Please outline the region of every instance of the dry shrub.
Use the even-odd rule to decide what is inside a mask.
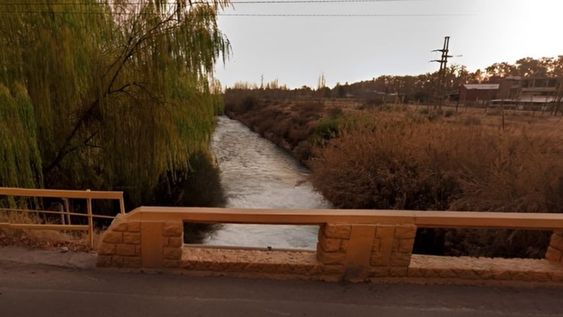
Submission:
[[[307,102],[301,102],[295,105],[294,109],[297,109],[301,116],[309,116],[313,117],[318,116],[323,113],[324,109],[324,105],[322,102],[316,101],[311,101]]]
[[[314,185],[337,207],[346,208],[432,210],[544,212],[563,212],[563,162],[562,158],[563,134],[541,135],[522,129],[506,131],[480,126],[453,122],[417,120],[413,118],[369,117],[364,116],[325,146],[316,151],[316,159],[312,161]],[[483,233],[464,231],[465,242],[475,247],[461,247],[453,252],[453,243],[447,243],[458,239],[460,235],[449,231],[446,235],[446,253],[467,253],[474,255],[538,256],[547,240],[545,234],[534,237],[542,246],[535,246],[534,250],[518,252],[523,246],[516,242],[510,247],[499,245],[503,242],[528,241],[533,239],[510,231],[504,231],[491,241],[491,236]],[[485,251],[480,245],[485,246],[494,245]],[[433,243],[442,238],[430,237]],[[439,250],[443,246],[433,246]]]
[[[26,230],[20,229],[0,228],[0,246],[19,246],[31,248],[49,249],[62,247],[66,247],[72,251],[89,251],[87,234],[82,232],[77,232],[69,233],[52,230]],[[0,212],[0,222],[20,224],[38,224],[43,223],[46,221],[35,214],[20,212]],[[98,236],[94,238],[97,240]]]

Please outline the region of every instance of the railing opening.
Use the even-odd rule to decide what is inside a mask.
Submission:
[[[543,258],[550,241],[551,231],[525,230],[493,229],[459,229],[419,228],[417,231],[413,253],[418,254],[448,256],[464,256],[498,258]]]
[[[319,226],[313,225],[281,225],[259,224],[236,224],[228,223],[218,224],[184,223],[184,242],[187,244],[193,244],[217,247],[230,247],[255,248],[269,250],[315,250],[318,240],[318,236]]]

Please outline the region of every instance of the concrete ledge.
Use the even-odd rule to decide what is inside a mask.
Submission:
[[[304,276],[320,275],[323,271],[323,265],[316,260],[316,252],[312,251],[292,251],[288,250],[280,251],[255,250],[245,249],[230,249],[198,247],[190,247],[184,246],[180,266],[183,269],[197,271],[220,272],[241,272],[275,274],[296,274]]]
[[[493,258],[453,257],[418,255],[413,255],[411,259],[411,263],[408,269],[408,278],[442,278],[451,279],[474,280],[522,281],[537,282],[552,282],[563,283],[563,266],[551,263],[543,259],[515,259]]]
[[[324,265],[317,261],[315,251],[276,251],[237,249],[208,248],[199,247],[184,247],[180,267],[184,270],[196,272],[206,275],[229,274],[240,276],[256,276],[295,279],[346,280],[345,272],[338,267]],[[455,257],[413,255],[406,275],[396,276],[403,281],[422,281],[427,280],[447,282],[452,281],[460,281],[473,282],[477,281],[520,282],[542,282],[563,283],[563,267],[540,259],[518,259]],[[388,280],[393,277],[393,272],[386,272],[379,277],[372,275],[364,280],[371,281]]]

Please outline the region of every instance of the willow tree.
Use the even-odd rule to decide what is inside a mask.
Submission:
[[[3,165],[0,169],[0,186],[36,186],[107,189],[126,189],[133,203],[148,199],[162,177],[170,177],[189,170],[190,158],[195,154],[207,151],[217,105],[213,68],[217,61],[228,53],[229,44],[216,25],[217,12],[229,3],[225,0],[192,3],[185,0],[140,1],[118,0],[106,1],[84,0],[80,2],[73,0],[21,0],[0,5],[0,128],[3,140],[0,144],[0,153]]]

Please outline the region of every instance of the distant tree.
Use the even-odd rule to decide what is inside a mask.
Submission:
[[[505,62],[501,62],[503,63],[495,63],[485,68],[486,74],[491,77],[495,76],[498,77],[504,77],[514,75],[518,75],[518,70],[516,66]]]
[[[339,98],[343,98],[347,96],[347,85],[345,86],[341,85],[338,83],[337,83],[334,89],[337,97]]]
[[[523,58],[516,61],[516,65],[518,70],[519,75],[525,77],[545,77],[549,72],[549,62],[536,59],[529,57]]]
[[[326,87],[326,79],[324,73],[321,73],[318,80],[317,89],[319,90]]]

